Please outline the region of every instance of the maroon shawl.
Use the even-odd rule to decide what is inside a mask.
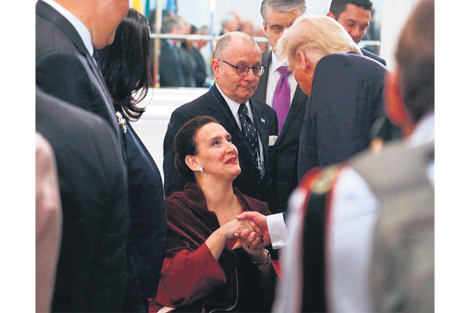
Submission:
[[[248,254],[241,248],[232,250],[226,245],[218,261],[213,258],[205,243],[208,237],[220,227],[216,214],[208,210],[206,201],[202,191],[196,183],[188,183],[183,192],[175,192],[169,197],[165,199],[167,212],[168,226],[167,249],[165,253],[165,264],[158,293],[158,300],[165,298],[160,297],[160,292],[167,293],[169,288],[176,289],[178,296],[171,298],[170,303],[161,303],[169,306],[178,307],[183,311],[201,311],[203,307],[207,312],[214,309],[221,309],[231,311],[256,312],[266,312],[270,310],[274,297],[274,290],[276,274],[272,269],[270,282],[265,282],[262,278],[257,266],[252,263]],[[243,195],[238,189],[234,188],[234,192],[245,211],[256,211],[264,215],[270,214],[266,203]],[[187,271],[192,266],[191,275],[185,274],[184,278],[178,276],[179,271]],[[269,248],[274,259],[277,259],[277,254]]]

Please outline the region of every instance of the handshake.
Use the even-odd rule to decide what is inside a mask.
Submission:
[[[227,227],[228,235],[227,239],[239,238],[233,249],[242,247],[248,252],[251,250],[258,250],[262,249],[270,244],[271,240],[267,224],[267,217],[257,212],[244,212],[236,217],[238,218],[224,225]]]
[[[250,256],[253,262],[258,265],[270,264],[270,253],[264,248],[271,244],[274,250],[279,249],[287,245],[288,233],[284,219],[284,214],[280,213],[266,216],[254,211],[240,213],[235,219],[225,223],[210,236],[206,242],[213,253],[216,260],[218,259],[223,248],[228,240],[237,240],[232,249],[243,248]],[[212,251],[211,244],[214,241],[219,242],[217,250]]]

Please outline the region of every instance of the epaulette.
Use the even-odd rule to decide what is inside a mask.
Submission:
[[[333,185],[336,180],[337,175],[340,171],[341,165],[335,165],[330,167],[329,167],[322,170],[313,181],[310,188],[311,192],[317,194],[321,194],[326,193],[332,190]]]

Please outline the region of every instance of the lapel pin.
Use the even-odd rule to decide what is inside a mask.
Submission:
[[[261,118],[261,122],[264,123],[265,123],[265,119],[263,118]]]

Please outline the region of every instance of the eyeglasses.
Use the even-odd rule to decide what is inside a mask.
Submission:
[[[236,71],[237,75],[242,76],[246,76],[251,68],[254,76],[259,77],[263,74],[266,68],[264,65],[260,65],[251,67],[244,65],[242,65],[236,66],[229,63],[224,60],[220,60],[223,62],[236,69]]]

